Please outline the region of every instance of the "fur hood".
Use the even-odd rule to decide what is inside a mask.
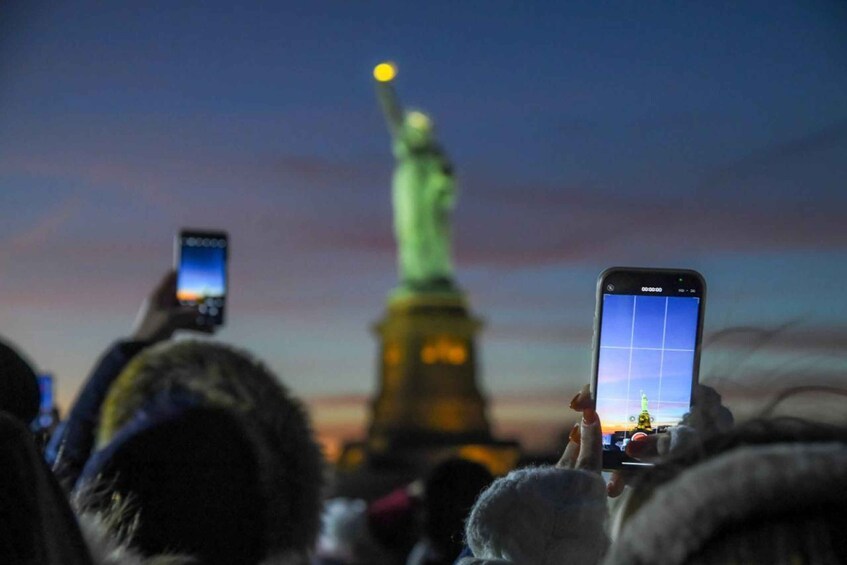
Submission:
[[[180,341],[157,345],[134,357],[111,386],[102,407],[96,448],[74,490],[90,495],[95,487],[109,495],[111,485],[125,482],[128,494],[138,485],[156,499],[159,495],[143,484],[144,474],[121,472],[121,468],[148,469],[150,457],[158,457],[163,469],[180,465],[180,461],[210,460],[231,475],[233,481],[214,481],[208,485],[235,505],[241,504],[244,511],[253,499],[264,508],[263,527],[247,530],[262,541],[244,543],[249,547],[305,552],[314,546],[318,531],[324,475],[323,458],[313,436],[306,410],[266,367],[242,351],[211,341]],[[205,505],[195,492],[188,492],[182,513],[201,512]],[[124,517],[118,523],[108,520],[102,524],[116,536],[132,525]],[[81,512],[103,510],[103,499],[92,501],[88,500],[77,506]],[[217,509],[222,518],[238,515],[236,508]],[[250,500],[237,491],[239,485],[249,486]],[[200,468],[196,476],[210,482],[213,477]],[[140,530],[135,547],[146,537]],[[235,467],[226,461],[245,461]],[[181,488],[172,492],[179,496],[185,491]],[[188,486],[199,489],[192,478]],[[184,431],[193,424],[195,432]],[[291,562],[291,556],[285,555],[285,563]],[[216,440],[229,437],[235,441]]]
[[[94,565],[188,565],[198,563],[192,557],[184,555],[161,555],[150,557],[145,557],[133,549],[128,539],[121,539],[112,534],[102,514],[91,512],[84,512],[78,516],[79,525],[93,561]],[[307,555],[293,552],[275,554],[262,561],[260,565],[309,565],[309,559]]]
[[[697,563],[827,563],[842,562],[844,547],[835,549],[842,538],[843,509],[847,501],[847,491],[842,484],[847,472],[847,445],[842,442],[825,443],[781,443],[736,448],[687,469],[674,479],[656,489],[652,496],[629,520],[604,561],[605,565],[664,563],[668,564]]]

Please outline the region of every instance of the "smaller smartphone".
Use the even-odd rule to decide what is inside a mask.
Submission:
[[[53,414],[55,406],[54,395],[54,383],[53,376],[48,373],[37,375],[40,397],[40,405],[39,414],[37,418],[38,427],[42,429],[49,429],[55,423]]]
[[[54,406],[53,381],[53,377],[50,373],[45,373],[37,376],[40,395],[40,413],[49,413],[53,410]]]
[[[175,242],[175,260],[177,272],[177,299],[180,305],[195,307],[197,311],[197,322],[198,326],[219,325],[224,324],[224,313],[226,305],[227,289],[228,235],[222,231],[206,231],[185,229],[180,231]]]
[[[649,465],[625,455],[627,445],[678,424],[691,407],[693,391],[698,378],[706,288],[704,277],[695,271],[684,269],[656,269],[615,267],[606,270],[598,277],[593,346],[592,391],[602,428],[604,469],[636,468]]]

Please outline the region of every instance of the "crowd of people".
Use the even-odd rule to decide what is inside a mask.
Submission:
[[[39,410],[39,392],[32,366],[12,346],[0,344],[0,564],[403,564],[416,565],[457,564],[837,563],[847,562],[847,542],[841,532],[847,497],[847,422],[833,423],[769,416],[736,424],[713,390],[700,387],[688,419],[668,433],[629,444],[630,454],[656,464],[635,474],[614,473],[607,481],[602,474],[601,422],[586,386],[570,404],[581,415],[556,465],[526,466],[494,478],[482,464],[451,458],[422,473],[419,480],[374,500],[326,498],[332,474],[315,439],[305,407],[266,366],[246,352],[211,340],[171,340],[175,330],[210,331],[195,325],[195,312],[176,303],[173,272],[164,278],[143,305],[130,338],[116,342],[99,359],[66,416],[43,447],[30,426]]]

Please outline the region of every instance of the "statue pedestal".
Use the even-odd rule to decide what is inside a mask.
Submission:
[[[337,466],[341,479],[346,474],[383,475],[383,479],[400,484],[423,475],[431,466],[453,455],[484,463],[494,474],[504,474],[516,465],[521,452],[516,442],[495,440],[491,435],[485,401],[477,386],[475,337],[483,323],[470,315],[465,299],[460,293],[445,293],[394,296],[390,301],[387,315],[373,326],[380,342],[379,365],[379,390],[371,405],[371,418],[367,440],[346,445]]]

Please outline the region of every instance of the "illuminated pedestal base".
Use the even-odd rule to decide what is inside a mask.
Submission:
[[[396,297],[390,301],[387,316],[374,326],[380,341],[380,388],[372,403],[369,432],[366,441],[346,445],[337,464],[339,475],[360,474],[392,476],[399,482],[421,476],[433,465],[448,457],[459,456],[486,464],[494,474],[504,474],[515,466],[521,453],[517,442],[495,440],[491,435],[485,401],[476,384],[476,355],[474,339],[482,324],[470,315],[463,296],[457,293],[440,293]]]

